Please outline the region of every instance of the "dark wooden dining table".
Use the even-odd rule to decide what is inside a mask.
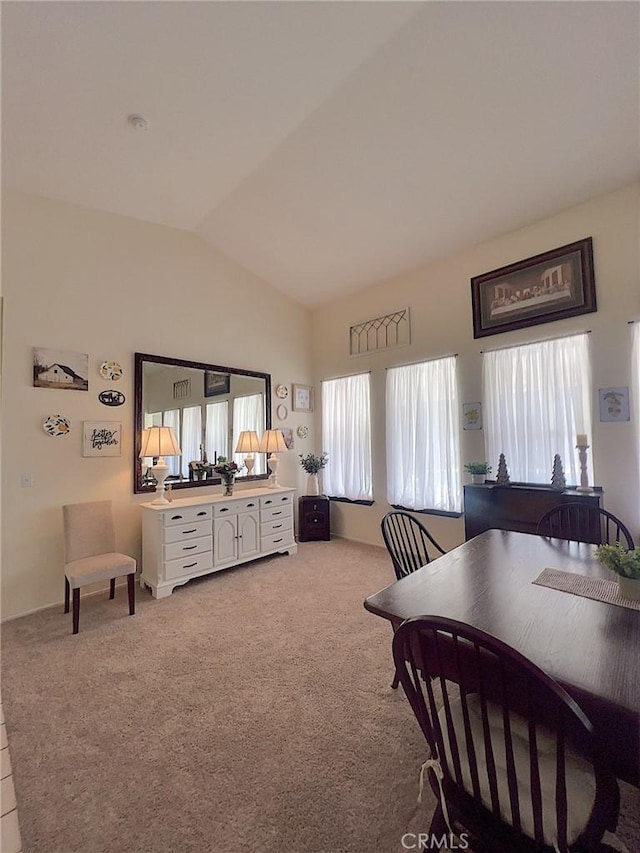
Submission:
[[[492,529],[479,535],[364,600],[365,609],[390,621],[396,629],[406,618],[425,615],[439,615],[465,622],[506,642],[551,675],[571,694],[588,716],[617,776],[640,788],[640,612],[532,583],[546,567],[611,580],[613,575],[599,563],[595,555],[595,546],[521,533]]]

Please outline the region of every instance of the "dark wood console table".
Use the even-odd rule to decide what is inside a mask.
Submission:
[[[603,493],[601,487],[595,487],[588,492],[569,489],[561,491],[542,485],[514,483],[508,486],[503,486],[490,482],[478,485],[464,485],[464,498],[465,538],[468,540],[489,529],[497,529],[528,533],[535,533],[538,519],[548,510],[560,504],[571,502],[579,502],[600,508]]]

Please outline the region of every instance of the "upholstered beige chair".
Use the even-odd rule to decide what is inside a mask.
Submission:
[[[128,584],[129,614],[135,614],[135,598],[134,585],[136,562],[134,558],[117,552],[111,500],[63,505],[65,596],[65,613],[69,612],[70,589],[73,589],[73,634],[79,633],[79,619],[80,587],[106,580],[110,580],[110,600],[115,597],[115,578],[126,575]]]

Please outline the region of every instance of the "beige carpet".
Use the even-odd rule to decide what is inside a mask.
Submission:
[[[80,634],[72,637],[70,619],[55,608],[3,625],[3,697],[25,853],[238,853],[249,850],[264,853],[400,851],[403,832],[427,832],[434,801],[429,791],[424,805],[417,805],[418,773],[426,749],[403,692],[391,690],[390,628],[387,623],[363,610],[362,599],[394,579],[386,550],[336,540],[301,544],[297,556],[270,558],[190,583],[162,602],[140,592],[137,615],[128,618],[125,589],[119,589],[115,603],[102,596],[82,600]],[[633,788],[623,787],[627,827],[618,831],[635,853],[639,851]]]

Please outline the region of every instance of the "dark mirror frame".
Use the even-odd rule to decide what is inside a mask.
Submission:
[[[155,493],[155,487],[142,484],[142,468],[139,456],[141,448],[141,438],[144,420],[143,391],[143,365],[147,362],[220,373],[234,374],[265,380],[265,429],[271,429],[271,375],[266,373],[154,355],[142,353],[135,353],[134,382],[134,437],[133,476],[134,494]],[[221,477],[212,477],[202,481],[171,481],[172,489],[190,489],[221,484]],[[268,479],[269,473],[243,477],[242,482]]]

